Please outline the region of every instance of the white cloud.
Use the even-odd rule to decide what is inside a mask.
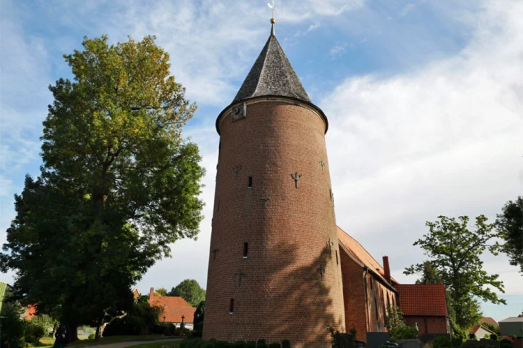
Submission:
[[[358,76],[347,79],[320,103],[330,120],[330,129],[327,138],[331,173],[336,195],[336,211],[339,225],[358,239],[376,257],[387,253],[397,270],[424,259],[419,249],[410,245],[427,231],[425,221],[436,220],[438,215],[456,216],[463,215],[476,216],[485,213],[492,221],[505,202],[523,192],[523,64],[523,21],[523,3],[508,1],[501,2],[487,1],[482,12],[476,16],[475,33],[469,44],[456,56],[437,61],[407,73],[386,77],[374,75]],[[504,264],[502,278],[507,281],[507,292],[523,294],[523,280],[517,273],[517,268],[509,266],[506,258],[500,257]],[[500,272],[499,268],[486,265],[487,269]],[[408,279],[398,274],[400,280]]]
[[[328,54],[329,58],[332,60],[336,59],[342,56],[346,53],[346,50],[345,45],[339,44],[340,45],[335,45],[335,46],[331,48]]]

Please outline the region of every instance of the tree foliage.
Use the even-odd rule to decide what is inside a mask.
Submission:
[[[201,160],[196,144],[184,141],[181,131],[183,125],[193,116],[196,106],[185,99],[185,90],[169,73],[169,55],[154,43],[154,37],[146,37],[140,43],[132,40],[114,45],[108,45],[108,37],[83,40],[84,50],[64,56],[74,75],[74,81],[60,79],[50,89],[55,98],[44,124],[42,152],[43,163],[40,176],[35,180],[27,176],[22,194],[15,197],[16,217],[8,231],[0,266],[3,271],[11,269],[16,272],[14,295],[26,303],[38,303],[37,312],[49,314],[72,327],[82,324],[100,325],[106,312],[133,303],[129,286],[138,281],[143,273],[158,260],[171,254],[169,244],[181,238],[197,238],[203,203],[198,198],[201,188],[200,181],[204,173],[199,164]]]
[[[523,273],[523,196],[519,196],[515,201],[508,201],[502,209],[502,214],[497,215],[496,225],[501,236],[506,241],[502,249],[509,257],[511,265],[520,266],[520,272]]]
[[[488,224],[486,216],[481,215],[476,218],[474,231],[468,229],[469,217],[463,216],[457,219],[440,216],[438,221],[425,223],[429,228],[429,232],[413,244],[423,248],[429,258],[431,270],[427,273],[427,264],[423,263],[410,266],[403,272],[407,275],[414,274],[422,274],[425,278],[437,276],[445,286],[450,298],[448,305],[455,312],[455,330],[463,332],[478,321],[481,317],[480,307],[478,299],[496,304],[506,304],[505,300],[498,297],[493,288],[504,293],[504,287],[502,282],[498,280],[499,274],[488,274],[483,268],[483,262],[479,257],[487,250],[496,255],[499,249],[499,244],[493,242],[497,235],[493,224]]]
[[[154,295],[157,296],[165,296],[167,295],[167,291],[166,289],[162,287],[162,288],[157,289],[154,291]]]
[[[168,293],[169,296],[180,296],[186,300],[190,304],[194,307],[198,305],[201,301],[205,300],[206,291],[203,289],[201,287],[197,281],[193,279],[185,279]]]
[[[200,336],[203,331],[203,326],[205,311],[205,301],[201,301],[198,305],[194,314],[194,318],[193,323],[194,327],[194,331],[196,331],[200,334]]]

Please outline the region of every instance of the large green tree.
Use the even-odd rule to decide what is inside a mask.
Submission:
[[[183,297],[186,301],[194,307],[200,304],[204,299],[205,301],[206,292],[199,284],[196,280],[192,279],[186,279],[181,282],[168,293],[169,296],[179,296]]]
[[[101,325],[106,312],[133,304],[129,286],[138,281],[143,273],[158,260],[170,254],[170,244],[181,238],[197,237],[203,203],[198,199],[201,189],[200,181],[204,173],[199,164],[201,158],[196,145],[183,140],[181,128],[192,117],[196,107],[185,98],[185,89],[169,74],[169,55],[155,44],[154,37],[147,37],[139,42],[132,40],[109,46],[108,37],[91,39],[85,38],[82,50],[64,56],[74,75],[74,81],[60,79],[50,89],[55,98],[44,124],[41,175],[35,180],[27,176],[22,194],[15,197],[16,217],[8,231],[0,266],[4,271],[11,269],[15,271],[14,295],[26,303],[36,303],[39,312],[50,314],[72,328],[82,324]]]
[[[449,294],[450,301],[449,305],[455,314],[454,330],[463,332],[482,318],[478,299],[496,304],[506,304],[505,300],[498,297],[492,288],[504,292],[504,287],[502,282],[498,280],[499,274],[488,274],[483,268],[483,262],[480,257],[487,249],[494,254],[498,254],[499,246],[494,241],[498,235],[493,224],[488,224],[485,216],[481,215],[476,218],[474,231],[469,229],[469,217],[463,216],[457,219],[440,216],[438,221],[425,223],[429,228],[429,232],[413,244],[422,247],[431,264],[423,263],[410,266],[403,272],[408,275],[417,274],[422,274],[422,281],[431,281],[441,280]]]
[[[505,241],[505,243],[502,250],[509,256],[511,265],[520,266],[520,272],[523,273],[523,196],[519,196],[515,201],[508,201],[502,209],[502,213],[497,216],[496,224],[501,236]]]

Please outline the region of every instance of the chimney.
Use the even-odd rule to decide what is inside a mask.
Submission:
[[[391,282],[390,270],[388,256],[383,256],[383,260],[384,276],[387,282]]]
[[[154,287],[151,287],[150,290],[149,296],[149,300],[153,300],[152,299],[154,295]]]

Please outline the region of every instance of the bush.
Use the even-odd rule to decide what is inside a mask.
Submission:
[[[247,348],[247,343],[244,341],[238,341],[233,344],[232,345],[233,348]]]
[[[256,341],[248,341],[246,345],[247,348],[256,348]]]
[[[166,327],[167,326],[163,325],[155,324],[152,329],[152,333],[155,334],[161,335],[165,334]]]
[[[94,332],[92,335],[91,333],[88,337],[89,340],[94,340],[96,338]]]
[[[489,338],[493,340],[498,340],[498,335],[496,334],[490,334]]]
[[[204,342],[199,338],[194,338],[190,339],[186,339],[181,342],[180,347],[181,348],[192,348],[196,347],[198,343]]]
[[[454,337],[453,339],[452,337],[451,343],[451,347],[456,348],[460,347],[463,343],[463,340],[460,338]]]
[[[126,315],[126,316],[112,320],[106,327],[103,332],[103,336],[106,337],[118,335],[138,335],[147,334],[151,331],[152,327],[150,329],[143,318],[130,315]]]
[[[396,342],[397,340],[410,339],[414,339],[418,338],[418,332],[416,328],[408,326],[404,326],[397,329],[392,333],[391,334],[391,341]]]
[[[278,342],[274,342],[270,344],[269,347],[270,348],[281,348],[281,344]]]
[[[229,346],[230,346],[228,342],[224,341],[216,341],[215,345],[213,346],[216,348],[229,348]]]
[[[267,344],[265,339],[258,339],[257,344],[257,348],[269,348],[269,346]]]
[[[291,345],[290,340],[285,339],[285,340],[282,341],[282,348],[291,348]]]
[[[33,345],[37,345],[39,344],[39,340],[45,335],[45,330],[43,326],[39,325],[36,321],[34,323],[31,319],[31,321],[27,321],[23,324],[25,324],[25,342]]]
[[[167,336],[177,336],[178,330],[175,325],[171,324],[167,324],[165,325],[164,326],[164,330],[163,334]]]
[[[23,312],[22,308],[19,304],[15,303],[9,303],[7,302],[3,304],[2,313],[1,313],[3,317],[0,324],[2,325],[1,335],[0,339],[1,343],[1,346],[15,348],[24,347],[26,343],[24,338],[25,334],[25,328],[24,321],[20,317]]]
[[[514,344],[510,339],[506,338],[502,338],[500,342],[500,348],[513,348],[514,346]]]
[[[442,336],[438,337],[436,337],[432,342],[433,348],[452,348],[452,344],[451,340],[446,337]]]

